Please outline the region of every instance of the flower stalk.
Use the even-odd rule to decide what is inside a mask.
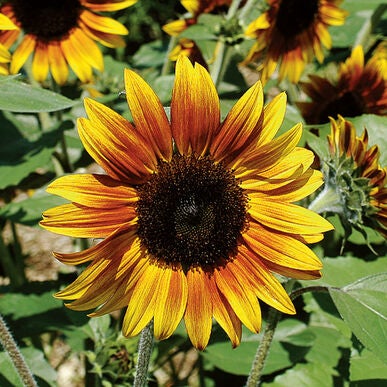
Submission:
[[[277,325],[279,321],[281,314],[279,311],[273,308],[270,308],[267,319],[267,323],[263,335],[262,339],[258,347],[252,366],[246,385],[246,387],[254,387],[258,386],[261,378],[266,359],[268,355]]]
[[[138,361],[136,367],[136,372],[133,387],[145,387],[147,384],[148,372],[151,354],[152,354],[154,340],[153,333],[153,319],[142,331],[140,336],[138,352]]]
[[[0,342],[4,349],[8,354],[24,386],[29,387],[36,387],[38,386],[34,378],[32,373],[26,363],[24,358],[19,349],[13,337],[4,320],[0,314]]]

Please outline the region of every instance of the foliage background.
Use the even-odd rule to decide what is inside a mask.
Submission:
[[[88,241],[76,241],[52,235],[37,228],[42,211],[61,203],[61,199],[45,194],[45,186],[55,177],[71,170],[94,171],[96,167],[84,150],[77,134],[75,123],[77,117],[85,116],[82,99],[97,90],[104,95],[98,99],[130,119],[125,99],[120,94],[123,90],[123,69],[128,66],[139,72],[151,85],[165,106],[169,104],[173,79],[173,63],[167,59],[171,40],[160,27],[186,11],[178,2],[141,0],[134,6],[116,13],[115,17],[130,29],[126,49],[104,49],[105,72],[96,76],[95,86],[78,84],[74,76],[68,84],[55,92],[48,90],[48,85],[30,85],[26,74],[0,78],[0,127],[2,139],[0,145],[0,224],[2,235],[0,242],[0,313],[4,316],[40,386],[132,386],[138,338],[126,339],[120,335],[120,313],[89,320],[85,313],[70,311],[51,295],[76,278],[76,269],[59,266],[49,254],[49,250],[70,251],[81,248]],[[386,241],[369,229],[369,237],[377,256],[369,249],[360,233],[354,232],[340,254],[343,231],[337,219],[329,218],[337,227],[314,249],[324,262],[323,279],[310,283],[299,283],[295,286],[331,286],[329,293],[307,293],[295,300],[298,315],[280,320],[264,371],[263,386],[277,387],[282,386],[385,386],[387,382],[387,269]],[[182,324],[168,341],[156,343],[152,358],[150,385],[171,386],[244,386],[260,337],[245,330],[241,346],[233,350],[223,331],[215,325],[208,348],[202,354],[192,349]],[[319,73],[330,69],[332,64],[347,58],[352,47],[387,35],[387,13],[380,14],[380,0],[345,0],[341,6],[350,13],[344,26],[330,28],[334,46],[322,66],[312,63],[307,70],[311,73]],[[257,77],[254,71],[237,68],[252,42],[240,40],[232,49],[227,68],[219,87],[223,116]],[[182,34],[196,41],[207,60],[212,58],[223,15],[203,15],[197,24]],[[386,117],[364,115],[352,119],[360,133],[367,126],[371,144],[378,144],[381,151],[381,164],[386,165]],[[280,90],[287,89],[290,100],[283,131],[303,120],[292,100],[292,87],[285,82],[279,85],[269,82],[265,89],[267,100]],[[22,385],[6,353],[0,352],[0,386]],[[60,152],[64,137],[70,157],[67,165]],[[309,144],[319,155],[325,151],[321,141]],[[320,139],[325,139],[330,127],[323,125],[319,128]],[[310,138],[306,127],[303,144]],[[269,310],[263,305],[264,319]]]

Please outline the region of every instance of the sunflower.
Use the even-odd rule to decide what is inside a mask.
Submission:
[[[302,90],[311,98],[311,102],[299,102],[298,105],[306,122],[310,124],[320,124],[328,122],[330,116],[336,118],[338,114],[348,117],[354,117],[363,114],[370,114],[383,115],[387,114],[387,78],[385,72],[386,64],[387,60],[379,55],[372,57],[365,65],[363,49],[360,45],[353,49],[351,56],[340,66],[338,79],[335,83],[316,75],[309,75],[311,83],[301,83]]]
[[[8,64],[11,60],[11,55],[7,48],[2,44],[0,44],[0,75],[5,75],[9,74],[8,68]],[[0,14],[0,30],[17,30],[18,28],[8,17],[2,14]]]
[[[379,163],[380,152],[377,145],[368,146],[368,134],[366,128],[360,137],[356,135],[356,127],[340,115],[337,120],[330,119],[331,123],[331,132],[328,139],[330,159],[325,161],[326,186],[325,191],[331,190],[335,192],[335,202],[339,204],[339,214],[348,235],[352,227],[362,231],[365,225],[379,231],[387,239],[387,167],[382,167]]]
[[[129,32],[122,24],[112,19],[95,13],[102,11],[115,11],[131,6],[137,0],[64,0],[60,1],[38,0],[29,2],[24,0],[11,0],[3,2],[0,12],[10,18],[21,30],[0,31],[0,43],[9,48],[17,41],[17,46],[13,55],[10,66],[10,73],[17,73],[27,60],[30,55],[34,53],[32,64],[32,75],[36,80],[41,82],[46,79],[50,70],[55,81],[59,84],[65,83],[68,78],[68,65],[82,82],[88,82],[92,80],[92,68],[103,71],[103,56],[95,40],[108,47],[118,47],[124,45],[124,40],[118,35],[125,35]],[[21,31],[23,34],[22,41],[18,40]]]
[[[261,78],[265,83],[279,65],[279,80],[287,78],[294,83],[298,82],[306,64],[310,62],[315,58],[321,63],[324,59],[323,46],[329,49],[331,48],[331,37],[326,27],[343,25],[347,13],[337,7],[342,0],[267,0],[270,8],[250,24],[245,31],[246,36],[256,39],[245,60],[245,64],[255,61],[263,56],[262,73]]]
[[[168,339],[183,317],[190,340],[196,348],[204,349],[209,341],[213,316],[227,333],[234,347],[241,342],[241,323],[256,333],[262,324],[258,299],[285,313],[295,314],[294,306],[273,272],[294,278],[311,279],[320,277],[321,262],[305,244],[321,240],[325,231],[332,229],[332,225],[315,213],[293,203],[315,191],[322,183],[322,174],[309,168],[314,157],[311,151],[297,147],[302,128],[300,123],[278,138],[273,138],[283,121],[287,98],[283,92],[264,107],[262,86],[258,82],[244,94],[221,124],[219,100],[215,87],[207,71],[199,64],[192,65],[187,57],[180,57],[177,62],[170,112],[170,123],[157,96],[140,76],[129,70],[125,70],[125,90],[134,125],[101,103],[86,98],[85,105],[88,118],[79,118],[78,129],[85,148],[106,173],[62,176],[48,186],[48,192],[64,197],[72,202],[47,210],[43,215],[42,226],[48,230],[75,237],[104,238],[101,242],[83,251],[70,254],[54,253],[61,262],[73,265],[91,262],[75,281],[55,296],[61,299],[75,300],[68,307],[75,310],[97,309],[90,316],[99,316],[127,306],[122,329],[125,336],[137,335],[153,318],[155,338]]]

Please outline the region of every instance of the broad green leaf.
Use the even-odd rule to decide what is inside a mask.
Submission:
[[[364,345],[383,361],[387,363],[387,346],[385,345],[387,341],[387,305],[386,301],[387,289],[387,272],[370,275],[342,288],[330,288],[330,294],[335,304],[341,315],[353,332]]]
[[[386,270],[387,264],[387,256],[381,257],[372,261],[367,261],[349,256],[344,257],[339,257],[322,259],[323,264],[322,277],[321,279],[313,281],[302,281],[303,284],[308,285],[327,285],[339,287],[345,286],[359,279],[376,273],[380,273]]]
[[[64,121],[58,124],[46,132],[41,132],[34,125],[36,122],[33,116],[29,115],[17,115],[7,112],[0,112],[0,125],[2,129],[2,140],[0,144],[0,190],[12,186],[17,186],[22,180],[26,178],[32,173],[41,168],[44,173],[51,164],[51,157],[59,140],[62,136],[62,132],[73,126],[72,122],[68,121]]]
[[[0,84],[0,110],[6,110],[16,112],[30,113],[33,112],[48,112],[66,109],[72,106],[76,103],[60,94],[38,87],[27,84],[16,80],[14,76],[9,77],[2,77]]]
[[[0,218],[12,220],[13,222],[35,227],[42,218],[42,212],[50,208],[66,203],[66,200],[57,196],[46,193],[43,189],[42,189],[35,192],[33,196],[19,202],[12,202],[4,206],[0,210]]]
[[[32,347],[22,348],[21,351],[25,359],[27,364],[30,368],[36,379],[40,378],[42,380],[47,383],[47,385],[55,387],[56,385],[57,376],[56,372],[44,357],[44,353],[35,348]],[[42,381],[39,381],[39,386],[43,386]]]
[[[264,374],[269,374],[292,366],[292,364],[302,359],[313,344],[315,336],[306,325],[298,321],[291,319],[287,319],[280,322],[276,331],[264,369]],[[244,329],[241,345],[233,350],[229,341],[211,343],[202,354],[206,360],[221,370],[237,375],[248,375],[251,369],[251,365],[262,336],[262,334],[256,335]]]
[[[143,44],[135,54],[132,59],[133,61],[133,65],[137,68],[142,68],[161,67],[165,61],[165,57],[167,52],[168,46],[166,43],[159,40],[157,40],[146,44]]]
[[[370,351],[365,349],[360,353],[353,353],[350,360],[350,381],[368,380],[371,379],[375,380],[380,379],[384,379],[387,383],[387,363],[384,363]]]
[[[308,363],[304,364],[298,364],[294,367],[288,370],[284,373],[276,377],[272,383],[263,383],[261,387],[287,387],[291,386],[304,387],[326,387],[334,385],[333,381],[333,377],[331,373],[327,369],[320,365],[315,363]]]

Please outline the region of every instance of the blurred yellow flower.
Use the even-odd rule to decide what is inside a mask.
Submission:
[[[323,46],[329,49],[331,48],[331,38],[327,28],[334,25],[336,26],[344,24],[347,13],[339,8],[340,0],[267,0],[269,9],[250,24],[245,31],[246,36],[256,39],[256,40],[244,62],[245,64],[262,59],[262,65],[258,68],[262,70],[261,78],[264,83],[271,77],[275,70],[279,67],[278,80],[287,78],[294,83],[298,82],[307,64],[316,58],[321,64],[324,58]]]
[[[332,82],[326,79],[316,75],[309,75],[311,83],[301,83],[302,90],[312,99],[308,102],[299,102],[298,105],[305,120],[309,124],[319,124],[328,122],[330,116],[335,118],[339,114],[346,117],[354,117],[363,114],[367,114],[387,115],[387,79],[385,71],[386,67],[387,59],[379,54],[373,57],[365,64],[362,46],[358,46],[353,49],[351,56],[345,62],[340,65],[338,79]]]
[[[0,44],[0,73],[1,75],[5,75],[9,74],[8,64],[11,60],[11,55],[7,48],[2,44]],[[0,13],[0,30],[17,30],[18,28],[8,17]]]
[[[10,64],[10,73],[17,73],[33,52],[32,71],[33,77],[38,81],[42,82],[46,79],[50,70],[55,81],[59,84],[63,84],[68,80],[69,65],[81,82],[88,82],[92,80],[92,68],[103,71],[104,66],[102,54],[95,40],[108,47],[118,47],[124,45],[124,40],[118,35],[125,35],[129,32],[122,24],[111,18],[100,15],[96,12],[114,11],[126,8],[134,4],[138,0],[67,0],[57,1],[37,0],[33,1],[17,0],[3,1],[0,9],[1,15],[9,17],[21,30],[6,30],[0,27],[0,43],[9,48],[15,44],[17,45]],[[22,32],[22,39],[19,41]]]

